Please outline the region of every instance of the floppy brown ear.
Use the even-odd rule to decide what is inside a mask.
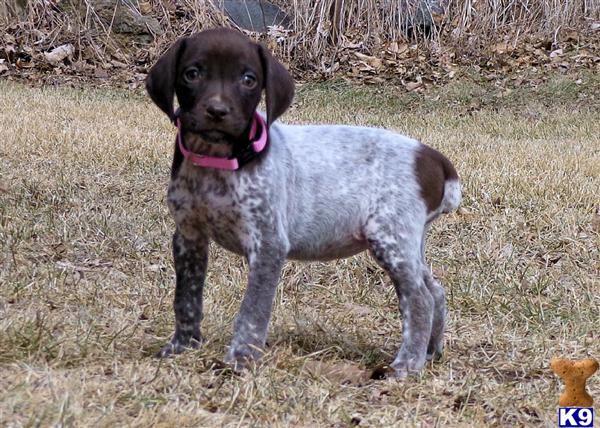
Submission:
[[[261,60],[264,74],[263,79],[266,96],[267,120],[268,127],[280,116],[281,116],[290,105],[294,95],[294,82],[292,77],[282,64],[273,57],[267,48],[258,44],[258,50]]]
[[[185,46],[186,38],[180,38],[162,55],[150,70],[145,81],[147,91],[151,98],[158,107],[167,114],[172,121],[175,121],[174,108],[174,93],[178,59]]]

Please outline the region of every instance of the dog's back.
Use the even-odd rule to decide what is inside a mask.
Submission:
[[[387,204],[396,208],[399,222],[406,218],[424,225],[439,215],[456,209],[460,201],[460,186],[455,169],[443,155],[413,139],[385,129],[338,125],[292,125],[274,124],[271,131],[274,168],[279,168],[286,184],[279,192],[286,192],[291,250],[290,257],[306,259],[328,259],[352,254],[367,248],[362,229],[372,214]]]

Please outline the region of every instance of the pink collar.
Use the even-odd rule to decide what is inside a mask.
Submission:
[[[176,119],[177,133],[176,141],[183,156],[197,166],[227,170],[238,170],[246,163],[255,158],[257,154],[264,150],[267,144],[268,136],[267,126],[263,118],[256,112],[253,117],[249,134],[249,140],[251,143],[236,156],[229,157],[229,158],[199,155],[190,151],[184,146],[181,131],[181,126],[179,118]],[[258,125],[260,125],[261,133],[259,137],[255,140]]]

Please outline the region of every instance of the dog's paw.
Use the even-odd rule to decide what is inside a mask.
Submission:
[[[259,360],[262,355],[262,350],[256,346],[245,344],[241,345],[235,345],[231,346],[224,359],[225,362],[236,372],[240,372],[249,367],[249,365]]]
[[[443,355],[443,348],[436,348],[434,349],[428,349],[426,357],[427,362],[428,361],[438,361],[442,359]]]
[[[421,372],[417,371],[411,371],[404,368],[400,368],[396,369],[390,366],[386,365],[381,365],[372,370],[369,378],[373,380],[395,379],[400,381],[405,380],[410,377],[418,377]]]
[[[158,351],[155,356],[158,358],[165,358],[174,355],[179,354],[187,350],[192,349],[199,349],[201,342],[196,339],[192,339],[185,342],[173,339]]]
[[[392,368],[387,374],[386,378],[394,379],[402,381],[409,380],[415,380],[419,378],[422,374],[422,370],[411,370],[404,368]]]
[[[394,361],[390,366],[392,370],[390,378],[393,377],[400,380],[404,380],[410,376],[418,376],[421,372],[425,364],[425,356],[422,357],[404,358],[397,357]]]
[[[437,361],[441,359],[443,355],[444,345],[442,336],[436,339],[431,338],[427,348],[426,361]]]

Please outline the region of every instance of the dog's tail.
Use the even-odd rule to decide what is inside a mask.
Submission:
[[[458,175],[453,165],[446,157],[442,155],[442,164],[445,178],[443,195],[440,207],[441,213],[449,213],[455,211],[460,205],[462,198],[462,190]]]
[[[461,201],[461,187],[456,170],[452,164],[446,157],[436,150],[422,144],[419,148],[416,159],[416,175],[421,188],[421,192],[428,211],[428,223],[442,213],[449,213],[457,209]]]

